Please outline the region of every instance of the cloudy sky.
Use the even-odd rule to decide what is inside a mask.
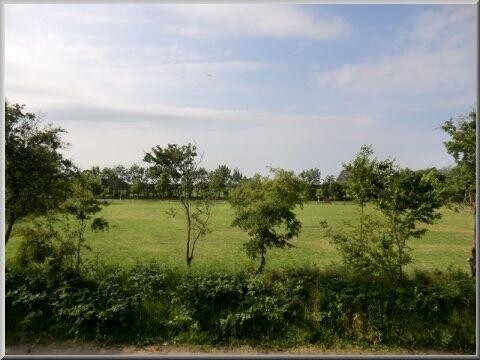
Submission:
[[[438,127],[443,121],[469,111],[476,101],[476,10],[474,5],[172,5],[9,5],[5,6],[6,34],[6,95],[8,100],[27,104],[29,111],[41,112],[46,121],[62,126],[68,131],[69,155],[82,167],[140,163],[144,152],[158,144],[195,142],[205,152],[204,165],[210,169],[221,163],[240,168],[244,173],[265,172],[267,166],[278,166],[294,170],[317,167],[325,174],[339,172],[342,163],[351,159],[363,143],[373,144],[378,155],[395,157],[401,165],[413,168],[450,165],[451,161],[443,148],[444,135]]]

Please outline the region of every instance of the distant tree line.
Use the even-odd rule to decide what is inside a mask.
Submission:
[[[151,162],[152,166],[143,166],[136,164],[127,167],[120,165],[102,168],[95,166],[90,169],[82,171],[90,176],[96,185],[93,190],[96,196],[104,198],[127,198],[150,199],[178,199],[178,189],[179,185],[176,181],[175,176],[164,168],[156,166],[151,156],[148,153],[145,157],[145,162]],[[204,184],[208,183],[212,190],[215,200],[223,199],[227,198],[232,189],[236,187],[246,177],[236,168],[232,170],[227,165],[221,165],[210,172],[203,167],[197,169],[199,181]],[[201,196],[200,192],[196,192],[196,187],[191,195],[196,198]],[[173,157],[168,158],[171,154],[165,154],[169,161],[174,161]]]
[[[96,166],[82,172],[92,180],[92,190],[97,197],[106,198],[165,199],[178,199],[178,185],[172,175],[164,169],[160,169],[154,165],[150,166],[143,166],[134,164],[129,167],[122,165],[101,168]],[[305,185],[305,200],[310,201],[324,202],[326,203],[338,201],[353,201],[348,191],[348,183],[352,177],[348,170],[343,169],[338,176],[328,175],[322,178],[319,168],[312,168],[300,172],[296,175]],[[239,185],[241,181],[254,178],[242,174],[238,168],[230,169],[227,165],[223,164],[210,172],[203,167],[198,167],[198,183],[208,184],[212,191],[213,198],[217,200],[228,199],[234,189]],[[415,171],[419,173],[433,173],[442,184],[451,184],[450,178],[455,176],[458,169],[451,167],[439,169],[432,167]],[[202,195],[194,187],[191,197],[198,198]],[[374,195],[370,194],[366,200],[374,200]]]

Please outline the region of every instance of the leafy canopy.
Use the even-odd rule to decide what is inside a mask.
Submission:
[[[294,246],[288,241],[300,234],[301,224],[294,212],[295,206],[303,204],[305,200],[303,196],[306,184],[291,172],[280,169],[270,169],[274,175],[273,179],[256,175],[252,178],[241,182],[239,186],[234,189],[229,200],[235,211],[235,216],[232,225],[237,226],[248,233],[250,240],[244,244],[247,255],[253,259],[261,258],[257,272],[261,271],[265,263],[265,256],[267,249],[273,247],[282,248]]]
[[[67,198],[70,192],[70,182],[76,171],[71,161],[65,159],[61,151],[66,145],[60,136],[66,131],[61,128],[50,125],[41,127],[39,119],[36,115],[24,111],[24,105],[5,101],[5,156],[6,172],[5,176],[6,214],[7,231],[5,240],[8,241],[13,226],[16,221],[28,215],[39,215],[56,208]]]
[[[364,145],[354,160],[344,166],[349,171],[348,188],[350,195],[361,208],[357,223],[345,229],[334,230],[325,222],[321,222],[328,235],[341,252],[345,263],[357,271],[372,275],[380,275],[385,273],[395,280],[403,277],[402,267],[413,261],[409,252],[408,239],[419,238],[425,234],[426,228],[418,228],[418,224],[430,224],[441,216],[437,210],[443,205],[443,197],[439,180],[437,174],[432,171],[413,171],[409,169],[401,169],[388,159],[381,161],[373,157],[373,149]],[[371,201],[375,205],[368,214],[364,210],[367,201]]]

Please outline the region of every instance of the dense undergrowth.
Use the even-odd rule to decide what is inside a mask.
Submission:
[[[127,269],[103,266],[76,272],[54,273],[42,266],[30,267],[8,266],[6,270],[6,325],[7,343],[36,339],[73,339],[106,343],[129,343],[143,345],[161,343],[182,344],[235,345],[243,344],[282,347],[316,344],[331,346],[342,344],[366,346],[383,345],[457,351],[473,353],[475,348],[475,282],[465,273],[458,271],[418,273],[396,284],[387,280],[363,278],[340,270],[299,269],[268,272],[260,276],[242,272],[228,274],[183,272],[152,263]]]

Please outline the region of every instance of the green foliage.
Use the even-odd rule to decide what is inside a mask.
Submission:
[[[150,171],[159,178],[163,175],[168,179],[168,183],[171,184],[172,190],[178,198],[186,198],[191,196],[193,190],[195,177],[196,177],[197,166],[199,162],[197,158],[198,155],[196,145],[190,144],[180,146],[176,144],[169,144],[164,149],[159,145],[151,149],[151,152],[146,153],[144,157],[144,161],[151,164]]]
[[[88,274],[82,275],[74,271],[48,273],[40,268],[26,267],[9,274],[8,287],[9,319],[22,319],[15,324],[16,328],[31,338],[38,332],[46,332],[51,336],[59,338],[73,338],[89,340],[106,340],[110,338],[125,339],[124,334],[128,334],[128,330],[135,324],[140,295],[128,290],[122,283],[122,274],[117,271],[104,271],[101,277],[91,278]],[[26,317],[22,317],[22,313],[26,313]]]
[[[305,182],[306,199],[310,200],[316,200],[316,192],[319,188],[321,184],[321,172],[317,167],[312,169],[304,170],[298,174],[299,178]]]
[[[205,179],[206,174],[205,170],[199,167],[201,160],[198,155],[196,146],[190,143],[182,146],[174,144],[169,144],[164,148],[158,145],[152,148],[151,152],[145,154],[144,161],[154,164],[150,169],[151,173],[155,174],[162,179],[168,179],[168,182],[181,203],[185,219],[186,235],[186,249],[185,258],[187,266],[190,267],[194,257],[195,248],[199,240],[203,238],[210,232],[209,225],[212,203],[212,189],[209,183]],[[195,190],[200,200],[191,199]]]
[[[372,146],[363,145],[353,161],[343,165],[345,171],[348,175],[347,182],[347,192],[350,198],[354,201],[361,207],[362,211],[367,201],[376,199],[379,193],[385,185],[388,178],[393,174],[396,169],[392,161],[388,159],[381,161],[372,157],[374,152]]]
[[[33,220],[31,226],[21,229],[21,234],[23,238],[16,256],[16,262],[22,266],[26,266],[31,263],[44,263],[50,258],[57,258],[60,251],[60,244],[62,244],[62,235],[59,230],[55,228],[56,218],[51,212],[43,218],[37,218]]]
[[[476,113],[474,109],[466,116],[460,116],[455,123],[452,119],[445,122],[442,128],[450,137],[450,139],[444,143],[448,153],[452,155],[455,160],[458,164],[464,164],[469,170],[469,174],[474,174],[476,167]]]
[[[432,224],[434,220],[440,218],[440,214],[436,211],[443,205],[442,200],[442,196],[438,181],[432,173],[421,173],[412,171],[408,169],[404,169],[396,172],[388,178],[384,180],[384,188],[378,197],[377,204],[380,211],[389,219],[395,236],[405,240],[411,237],[418,238],[425,234],[426,229],[416,229],[416,223]]]
[[[468,206],[474,208],[475,204],[476,178],[476,111],[471,111],[468,116],[461,116],[454,122],[452,118],[443,124],[442,128],[451,138],[444,143],[447,151],[454,159],[457,165],[449,172],[447,182],[447,191],[449,201],[454,203]]]
[[[342,200],[346,200],[346,187],[344,183],[335,180],[334,175],[327,175],[317,189],[315,194],[318,201],[322,200],[326,202]]]
[[[8,242],[13,227],[16,221],[30,215],[34,216],[43,214],[50,210],[57,208],[59,204],[68,197],[70,190],[70,181],[76,170],[71,162],[64,157],[60,150],[66,146],[60,137],[66,130],[50,125],[41,128],[39,118],[34,114],[24,112],[24,105],[5,102],[5,206],[6,228],[5,241]]]
[[[381,279],[375,281],[340,271],[321,272],[311,269],[301,269],[253,276],[242,272],[234,274],[198,273],[178,273],[156,264],[137,266],[127,271],[116,268],[99,268],[83,272],[48,273],[46,268],[8,267],[6,273],[6,290],[7,333],[10,338],[38,338],[43,337],[143,344],[163,342],[223,345],[236,345],[240,344],[285,346],[317,344],[330,345],[341,343],[363,346],[379,345],[408,347],[427,347],[431,349],[473,352],[475,348],[475,283],[465,273],[454,271],[443,273],[420,273],[397,284]]]
[[[216,198],[219,200],[222,194],[227,198],[229,185],[230,185],[231,171],[226,165],[220,165],[209,174],[209,180],[211,188],[214,193]]]
[[[50,212],[42,218],[37,218],[32,221],[31,225],[21,229],[22,242],[16,255],[16,262],[24,266],[30,263],[35,263],[39,264],[46,263],[53,269],[59,270],[75,266],[78,271],[81,264],[81,249],[92,250],[86,243],[86,234],[88,230],[96,232],[108,230],[109,226],[108,222],[102,217],[93,217],[100,211],[103,204],[94,197],[90,185],[91,176],[83,173],[73,181],[72,196],[60,206],[61,212]]]
[[[231,226],[237,226],[246,231],[251,239],[244,244],[247,255],[253,259],[260,257],[260,263],[256,273],[261,272],[265,263],[265,256],[268,248],[276,247],[281,248],[294,246],[288,241],[300,234],[301,225],[294,212],[295,207],[304,203],[303,193],[305,184],[291,172],[279,169],[271,169],[274,175],[273,179],[261,177],[257,175],[250,179],[241,183],[232,193],[230,202],[236,213]]]
[[[476,194],[476,119],[476,113],[473,109],[468,116],[460,116],[455,123],[452,119],[445,122],[442,128],[451,138],[444,143],[448,153],[453,156],[457,165],[454,168],[449,174],[446,185],[446,192],[449,202],[462,206],[468,206],[475,217],[476,213],[476,204],[475,200]],[[472,276],[476,276],[476,226],[474,228],[473,244],[469,261]]]
[[[235,168],[232,173],[230,179],[230,185],[234,188],[240,184],[240,182],[246,178],[240,171],[238,168]]]
[[[62,211],[68,216],[66,218],[68,227],[66,230],[66,235],[68,239],[73,242],[76,253],[76,268],[79,269],[81,264],[81,252],[82,248],[91,249],[86,243],[86,233],[88,230],[93,231],[101,231],[108,230],[108,222],[101,217],[93,217],[96,213],[100,212],[102,206],[107,204],[96,199],[90,189],[88,177],[81,176],[72,183],[73,192],[72,197],[63,203],[61,207]],[[70,226],[70,219],[73,219],[73,225]]]
[[[440,218],[440,214],[437,210],[443,205],[443,198],[439,181],[434,172],[417,172],[407,169],[398,169],[391,160],[380,161],[373,157],[373,148],[364,146],[352,162],[344,166],[349,173],[348,190],[351,196],[359,205],[361,210],[358,219],[358,224],[353,226],[350,230],[335,231],[324,222],[322,224],[333,243],[337,245],[344,258],[344,262],[355,269],[365,274],[380,275],[388,275],[393,279],[401,279],[403,275],[403,267],[412,261],[407,243],[411,239],[418,239],[428,231],[424,228],[418,228],[418,224],[432,224],[434,220]],[[365,204],[369,199],[373,200],[377,210],[382,216],[379,221],[364,213]]]
[[[320,223],[325,230],[326,234],[339,250],[343,257],[344,264],[349,268],[353,269],[360,274],[376,278],[389,274],[395,274],[397,269],[405,265],[411,261],[411,257],[407,254],[400,255],[396,250],[394,243],[394,239],[389,233],[387,224],[380,217],[368,214],[363,216],[362,221],[355,219],[356,221],[345,223],[344,227],[337,229],[333,229],[325,220]]]

